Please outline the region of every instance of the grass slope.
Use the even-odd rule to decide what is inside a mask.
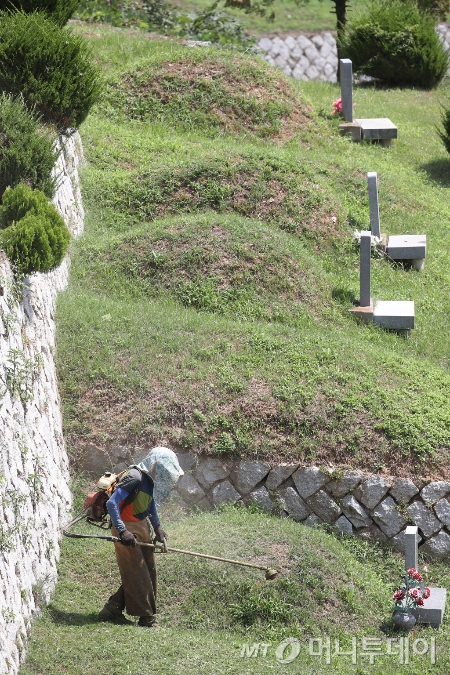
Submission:
[[[202,669],[213,675],[270,673],[330,673],[337,675],[366,672],[367,657],[359,655],[357,665],[352,665],[350,656],[334,656],[329,666],[323,658],[309,655],[309,638],[316,637],[339,639],[341,650],[349,651],[352,636],[356,636],[359,653],[362,637],[382,637],[382,655],[369,670],[375,675],[407,672],[411,675],[448,673],[449,631],[446,623],[439,632],[429,628],[416,627],[410,637],[411,651],[414,640],[436,638],[437,650],[436,664],[432,667],[429,656],[411,656],[410,665],[401,667],[397,656],[387,654],[387,637],[394,637],[390,615],[390,593],[401,572],[401,561],[398,555],[360,540],[340,539],[323,531],[244,509],[229,508],[211,513],[182,517],[173,504],[164,509],[164,522],[168,527],[172,546],[282,568],[279,577],[273,582],[263,582],[263,572],[175,554],[158,557],[159,610],[158,627],[149,631],[135,625],[115,626],[98,622],[96,613],[120,582],[111,544],[88,541],[64,540],[57,589],[51,603],[35,623],[26,662],[20,675],[121,675],[125,672],[137,675],[152,672],[156,675],[193,674]],[[275,652],[280,642],[287,638],[297,638],[301,645],[300,655],[289,665],[278,663]],[[240,657],[245,644],[264,643],[269,645],[266,657]],[[436,563],[430,572],[430,581],[445,585],[448,579],[445,567]]]
[[[414,475],[447,475],[450,432],[447,324],[449,312],[448,159],[431,125],[438,122],[440,92],[355,90],[359,116],[388,116],[400,126],[400,137],[391,150],[369,144],[354,144],[338,136],[337,121],[327,115],[338,89],[332,85],[287,81],[281,74],[255,59],[212,49],[197,50],[128,31],[102,28],[91,38],[97,61],[103,66],[108,83],[103,99],[82,130],[88,164],[82,176],[87,219],[85,236],[74,244],[71,284],[58,304],[58,355],[66,434],[74,461],[92,444],[149,446],[163,442],[177,449],[313,461]],[[382,230],[390,233],[427,233],[428,255],[425,271],[419,273],[373,258],[373,298],[416,300],[417,327],[409,340],[354,322],[347,311],[359,294],[358,250],[351,242],[352,231],[368,227],[367,170],[379,172]]]

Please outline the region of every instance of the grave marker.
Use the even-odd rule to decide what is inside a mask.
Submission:
[[[360,248],[360,307],[367,307],[371,305],[371,231],[361,231]]]
[[[370,213],[370,223],[372,235],[381,238],[380,226],[379,209],[378,193],[377,172],[367,172],[368,185],[368,189]]]
[[[442,622],[445,609],[447,588],[440,588],[432,587],[430,595],[424,602],[424,605],[413,610],[418,623],[428,624],[438,629]],[[418,544],[419,538],[417,526],[408,526],[405,531],[405,571],[412,567],[418,569]]]
[[[353,122],[353,109],[352,94],[353,82],[352,61],[349,59],[340,59],[340,80],[341,92],[342,112],[344,117],[347,122]]]

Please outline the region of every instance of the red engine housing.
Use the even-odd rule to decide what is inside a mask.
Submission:
[[[84,508],[87,512],[87,518],[100,522],[104,520],[108,514],[106,504],[109,498],[109,494],[103,490],[96,491],[98,492],[88,494],[88,495],[84,503]]]

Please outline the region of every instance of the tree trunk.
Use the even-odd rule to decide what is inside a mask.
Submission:
[[[333,0],[335,7],[335,12],[337,20],[337,32],[338,54],[338,62],[337,77],[338,83],[340,80],[340,65],[339,60],[341,56],[340,51],[339,45],[339,41],[343,34],[345,28],[346,20],[346,12],[348,5],[346,0]]]

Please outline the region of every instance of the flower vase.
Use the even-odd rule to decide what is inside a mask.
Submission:
[[[398,611],[398,610],[394,612],[393,621],[396,627],[401,630],[407,631],[411,630],[416,623],[416,618],[414,614],[410,611]]]

